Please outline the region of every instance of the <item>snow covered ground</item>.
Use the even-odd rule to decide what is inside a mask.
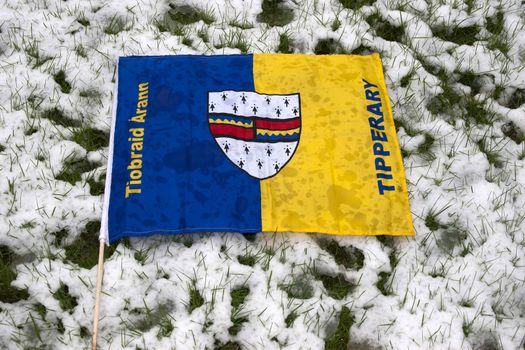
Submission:
[[[99,345],[108,349],[524,349],[525,334],[525,5],[522,1],[468,0],[308,0],[304,1],[250,0],[177,1],[159,0],[85,1],[77,0],[1,0],[0,13],[0,349],[76,349],[89,348],[95,285],[97,243],[117,55],[264,52],[328,53],[381,53],[403,152],[416,238],[336,237],[300,234],[269,234],[244,237],[235,233],[125,239],[112,246],[107,256]]]

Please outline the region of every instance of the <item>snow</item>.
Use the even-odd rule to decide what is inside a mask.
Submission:
[[[102,299],[99,344],[103,349],[210,349],[233,340],[244,349],[321,349],[336,327],[340,308],[347,305],[353,316],[349,349],[365,343],[371,349],[522,349],[525,342],[525,140],[519,144],[504,134],[502,126],[512,121],[518,133],[525,131],[525,103],[515,107],[508,103],[518,89],[525,89],[525,6],[522,1],[474,1],[470,11],[468,4],[455,1],[416,1],[378,0],[357,10],[343,8],[337,0],[284,1],[294,12],[294,20],[283,27],[271,27],[256,20],[263,7],[260,0],[216,0],[205,3],[194,0],[183,3],[214,13],[215,21],[209,25],[201,21],[184,26],[192,47],[182,44],[182,37],[159,31],[155,24],[170,7],[167,0],[82,1],[78,0],[5,0],[0,3],[0,146],[0,209],[0,241],[18,256],[9,267],[18,274],[10,286],[28,289],[28,298],[13,302],[0,302],[0,344],[7,349],[35,348],[70,349],[89,348],[90,336],[82,335],[81,327],[91,330],[96,267],[84,268],[66,258],[66,247],[77,241],[89,222],[101,220],[103,197],[92,193],[88,178],[105,178],[108,146],[91,152],[72,140],[73,129],[39,116],[46,109],[59,107],[70,120],[82,121],[82,126],[110,133],[117,56],[129,55],[240,53],[238,48],[215,48],[231,33],[239,33],[248,43],[250,52],[275,52],[282,32],[290,36],[296,53],[313,53],[318,39],[333,38],[350,51],[362,45],[380,51],[395,118],[417,133],[413,137],[401,126],[397,136],[406,155],[404,159],[416,238],[397,238],[384,244],[374,237],[330,237],[314,234],[258,234],[252,242],[237,234],[204,234],[187,236],[138,238],[119,243],[105,264],[104,293]],[[489,125],[459,118],[460,106],[433,115],[427,103],[444,91],[440,77],[426,69],[428,64],[444,70],[455,92],[473,95],[473,88],[457,83],[460,73],[471,72],[478,75],[481,86],[476,99],[497,116]],[[333,239],[342,247],[355,247],[364,253],[363,268],[345,268],[319,244],[322,239]],[[433,32],[438,26],[453,27],[481,26],[473,45],[461,45],[436,37]],[[364,19],[377,11],[385,22],[406,28],[404,42],[392,42],[380,37]],[[341,300],[331,297],[322,282],[313,275],[313,270],[333,277],[340,273],[357,287]],[[510,48],[505,54],[489,45],[487,21],[501,9],[505,18],[500,36]],[[232,290],[245,286],[250,290],[237,315],[247,318],[236,334],[232,334]],[[86,160],[93,166],[73,184],[55,178],[71,162]],[[303,279],[313,295],[305,300],[291,297],[282,286]],[[66,311],[53,294],[63,283],[78,304]],[[73,90],[64,94],[52,76],[62,68]],[[115,34],[106,34],[103,29],[115,18],[122,18],[125,30]],[[191,287],[199,291],[204,303],[189,312]],[[382,272],[389,274],[390,293],[384,293],[377,287]],[[419,153],[426,133],[432,135],[431,156]],[[238,256],[255,255],[255,266],[241,265]],[[230,25],[234,20],[246,20],[253,28],[242,30]],[[428,213],[434,214],[439,228],[429,228]],[[55,242],[55,232],[68,230],[61,244]],[[289,327],[285,321],[292,311],[299,316]],[[34,306],[40,303],[48,310],[41,318]],[[172,324],[172,332],[161,333],[166,321]],[[199,29],[208,33],[208,43],[198,35]],[[334,31],[332,25],[336,17],[342,25]],[[498,85],[503,89],[500,96],[493,94]],[[90,22],[87,27],[78,21],[80,17]],[[397,264],[391,265],[392,253],[397,257]],[[408,85],[401,83],[411,73]]]

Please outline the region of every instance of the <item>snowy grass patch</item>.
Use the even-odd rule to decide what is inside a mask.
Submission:
[[[102,348],[255,349],[522,349],[525,342],[525,6],[521,1],[490,1],[309,0],[298,2],[288,0],[143,1],[4,1],[0,4],[0,308],[0,342],[6,349],[76,349],[89,348],[100,223],[117,55],[214,54],[261,52],[324,54],[366,54],[380,51],[404,160],[416,237],[339,237],[310,234],[205,234],[123,239],[107,249],[99,342]]]

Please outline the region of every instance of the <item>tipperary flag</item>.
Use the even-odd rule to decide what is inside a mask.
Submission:
[[[101,238],[110,243],[122,237],[199,232],[316,232],[345,235],[414,235],[401,156],[379,56],[375,54],[368,56],[337,55],[329,56],[257,54],[253,55],[120,57],[108,166]]]

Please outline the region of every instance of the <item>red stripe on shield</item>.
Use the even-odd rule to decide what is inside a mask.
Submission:
[[[247,128],[224,124],[216,124],[210,123],[210,129],[213,136],[218,137],[230,137],[238,139],[247,140],[254,140],[254,132],[253,128]]]
[[[279,130],[283,130],[294,129],[300,127],[301,123],[301,118],[295,118],[291,119],[282,120],[270,119],[256,119],[255,124],[257,129]]]

